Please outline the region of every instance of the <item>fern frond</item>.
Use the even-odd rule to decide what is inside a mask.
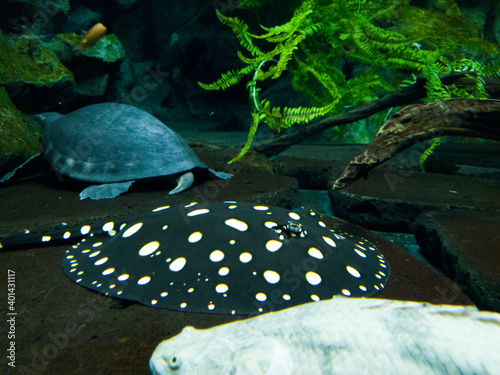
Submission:
[[[282,42],[289,38],[290,36],[300,28],[302,23],[307,16],[312,13],[316,2],[315,0],[305,0],[295,11],[293,16],[290,21],[284,24],[269,28],[261,25],[260,27],[268,33],[260,35],[256,35],[252,34],[253,37],[257,39],[265,39],[270,42]]]
[[[246,49],[254,56],[262,54],[259,48],[252,43],[252,35],[248,31],[249,28],[248,25],[236,17],[227,17],[222,14],[219,10],[216,10],[216,14],[221,23],[225,25],[230,27],[238,40],[241,46]]]
[[[220,89],[224,90],[236,84],[240,81],[243,76],[249,73],[254,69],[253,66],[250,65],[236,71],[235,70],[231,70],[226,73],[222,74],[220,79],[215,82],[210,84],[205,84],[199,81],[198,83],[203,89],[208,90],[220,90]]]
[[[263,116],[263,115],[258,113],[258,112],[253,111],[251,115],[252,117],[252,121],[247,139],[246,143],[240,152],[236,157],[232,159],[228,162],[229,164],[234,162],[238,160],[245,155],[248,150],[249,149],[257,130],[259,124]]]
[[[293,51],[297,49],[299,44],[305,37],[305,35],[300,34],[295,37],[288,39],[283,47],[274,75],[271,77],[274,79],[278,78],[286,68],[288,63],[293,56]]]

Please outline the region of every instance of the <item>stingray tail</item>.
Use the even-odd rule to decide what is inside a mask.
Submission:
[[[75,242],[81,239],[85,236],[90,235],[106,233],[110,236],[114,236],[125,223],[120,224],[112,221],[109,221],[104,224],[101,223],[97,224],[78,226],[69,226],[65,223],[63,223],[52,230],[36,231],[32,231],[28,229],[24,229],[24,234],[11,236],[0,239],[0,249],[12,249],[25,247],[29,245],[36,246],[51,244],[50,245],[67,242]]]

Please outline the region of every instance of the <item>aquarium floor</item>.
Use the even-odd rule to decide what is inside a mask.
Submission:
[[[8,269],[14,270],[16,278],[16,370],[12,371],[5,363],[7,356],[2,356],[1,364],[6,374],[30,373],[37,374],[148,374],[148,361],[154,349],[159,342],[175,335],[188,325],[200,328],[215,326],[242,317],[190,313],[156,309],[137,304],[130,305],[102,296],[77,285],[63,274],[60,263],[67,245],[61,245],[0,252],[0,273],[6,277]],[[173,196],[158,188],[137,190],[112,200],[100,201],[78,200],[78,190],[62,188],[52,176],[43,175],[0,190],[0,235],[12,234],[28,226],[50,229],[62,221],[73,224],[139,212],[165,203],[188,202],[203,198],[210,200],[237,199],[291,207],[298,188],[295,178],[242,172],[223,187],[218,187],[218,194],[209,197],[207,193],[216,191],[217,181],[209,181],[197,185],[197,191],[192,190]],[[381,239],[372,232],[340,220],[325,218],[327,224],[339,226],[343,230],[362,236],[375,243],[391,265],[391,277],[387,286],[377,297],[423,301],[434,303],[472,304],[469,300],[451,280],[439,274],[426,263],[416,259],[396,244]],[[6,323],[0,326],[0,336],[6,337]]]

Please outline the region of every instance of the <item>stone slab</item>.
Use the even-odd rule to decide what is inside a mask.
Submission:
[[[475,212],[459,210],[444,212],[429,212],[420,216],[417,221],[416,238],[425,256],[444,271],[447,276],[455,281],[479,308],[494,311],[500,312],[500,213]]]
[[[466,209],[477,209],[495,212],[500,211],[500,181],[441,174],[406,171],[399,173],[393,171],[381,170],[377,168],[370,172],[367,179],[359,179],[345,189],[339,190],[328,189],[334,215],[359,225],[372,229],[383,231],[413,233],[416,227],[415,217],[425,212],[439,210],[447,210],[459,208]],[[329,187],[333,183],[333,179],[329,181]]]

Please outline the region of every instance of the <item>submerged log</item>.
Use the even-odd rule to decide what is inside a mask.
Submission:
[[[500,100],[465,99],[455,98],[422,105],[417,104],[405,107],[391,116],[388,120],[379,130],[369,145],[364,149],[358,152],[339,178],[333,184],[332,189],[343,189],[357,179],[366,174],[370,170],[389,159],[397,153],[419,142],[438,137],[450,135],[500,140]]]

